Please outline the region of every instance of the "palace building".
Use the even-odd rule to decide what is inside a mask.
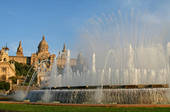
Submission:
[[[19,45],[17,49],[16,56],[9,56],[9,60],[11,60],[21,63],[25,64],[34,65],[37,69],[38,63],[39,63],[43,60],[47,60],[49,61],[49,65],[47,66],[50,66],[53,62],[54,58],[58,58],[57,59],[57,66],[60,67],[64,67],[66,63],[67,52],[66,45],[64,44],[62,52],[59,52],[58,56],[56,57],[56,55],[54,54],[50,54],[50,52],[48,50],[49,47],[48,44],[45,39],[45,36],[43,36],[41,41],[40,42],[38,46],[38,50],[37,52],[32,54],[29,58],[29,56],[24,56],[23,51],[22,44],[20,40]],[[71,59],[70,61],[70,65],[73,66],[77,65],[76,64],[76,59]]]
[[[38,69],[38,67],[42,67],[38,65],[43,62],[45,63],[46,70],[50,70],[54,60],[56,57],[57,65],[58,67],[63,68],[64,68],[66,63],[67,53],[66,45],[64,43],[63,50],[58,54],[57,58],[55,54],[52,54],[48,51],[49,47],[47,41],[45,40],[45,36],[43,36],[41,41],[40,42],[38,46],[38,48],[37,52],[31,54],[33,55],[29,56],[24,56],[23,49],[21,41],[20,41],[16,52],[16,56],[8,56],[8,50],[10,49],[4,47],[0,52],[0,80],[4,80],[8,81],[8,77],[16,76],[15,75],[15,67],[13,63],[8,63],[10,62],[8,61],[13,62],[17,61],[16,62],[24,64],[33,65],[35,69]],[[76,67],[76,59],[70,59],[70,66],[74,67],[75,65]],[[43,76],[40,71],[40,74],[37,75],[38,81],[37,83],[40,83],[41,79],[42,81],[44,77]]]

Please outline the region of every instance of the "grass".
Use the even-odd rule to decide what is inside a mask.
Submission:
[[[6,112],[8,111],[17,112],[15,111],[20,112],[169,112],[170,110],[170,108],[148,108],[134,107],[124,108],[108,107],[80,107],[64,106],[50,106],[36,105],[20,104],[0,104],[0,112]]]

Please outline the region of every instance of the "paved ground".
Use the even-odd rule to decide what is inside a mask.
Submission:
[[[68,104],[54,103],[38,103],[26,102],[22,102],[8,101],[0,101],[0,103],[13,104],[26,104],[35,105],[39,105],[54,106],[78,106],[87,107],[85,106],[90,107],[170,107],[170,104]]]

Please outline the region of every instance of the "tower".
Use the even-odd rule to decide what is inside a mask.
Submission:
[[[23,56],[23,50],[22,45],[20,40],[19,45],[17,49],[16,56]]]
[[[61,54],[61,58],[65,58],[66,60],[67,54],[66,44],[64,43],[63,49]]]
[[[9,60],[8,52],[9,48],[6,46],[7,47],[3,47],[1,51],[0,49],[0,62],[8,62]]]

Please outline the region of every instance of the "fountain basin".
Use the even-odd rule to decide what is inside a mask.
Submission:
[[[140,84],[136,85],[102,85],[104,86],[98,85],[93,85],[79,86],[68,86],[70,85],[63,87],[46,87],[40,88],[44,90],[45,89],[53,89],[51,90],[56,89],[95,89],[99,88],[108,89],[129,89],[140,88],[138,89],[147,88],[167,88],[170,86],[167,84]]]
[[[55,101],[62,103],[81,104],[95,104],[99,103],[104,104],[168,104],[169,102],[169,98],[168,96],[170,92],[170,88],[139,88],[129,89],[125,88],[117,89],[102,89],[98,88],[100,89],[57,89],[47,90],[49,89],[43,90],[36,90],[30,91],[26,98],[26,100],[30,100],[31,102],[35,102],[44,101],[46,97],[46,101],[49,102],[57,102]]]

